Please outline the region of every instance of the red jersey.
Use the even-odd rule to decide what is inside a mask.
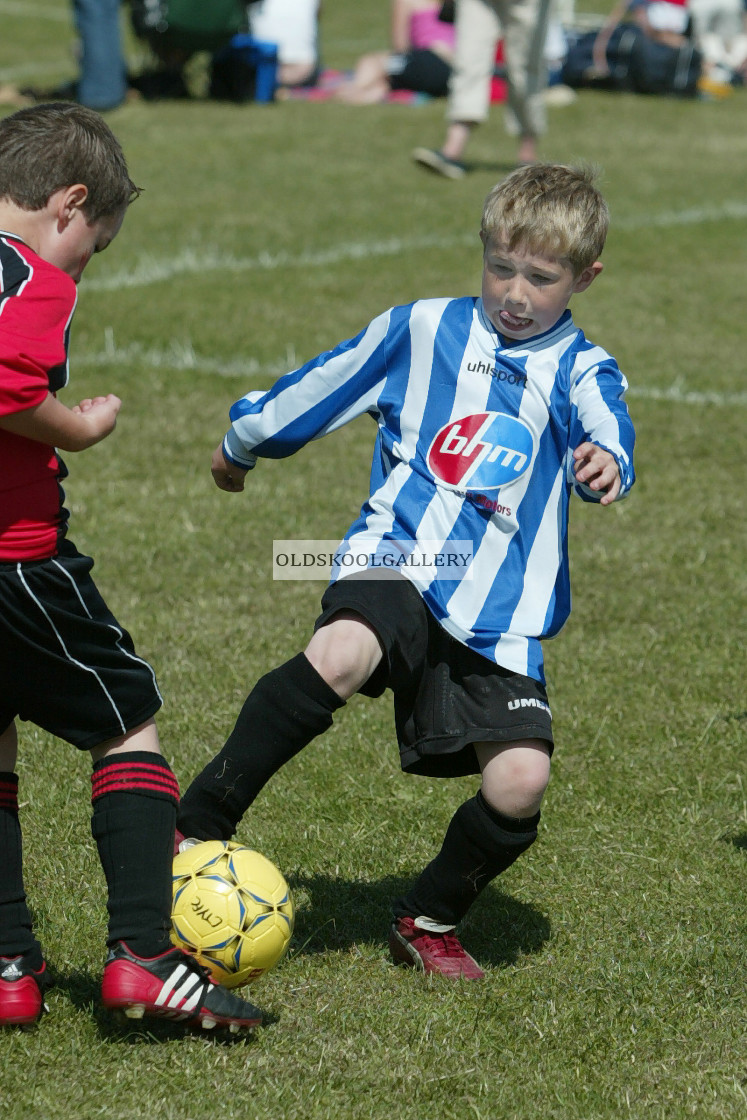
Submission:
[[[0,232],[0,415],[8,415],[36,406],[67,383],[69,330],[78,297],[74,281],[54,265],[42,259],[15,235]],[[0,561],[44,559],[56,554],[60,540],[65,535],[68,515],[60,482],[68,472],[53,447],[0,429]]]

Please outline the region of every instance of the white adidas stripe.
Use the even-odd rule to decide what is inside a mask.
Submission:
[[[190,974],[183,984],[175,993],[169,1002],[169,1006],[178,1006],[185,1011],[192,1011],[198,1004],[204,992],[205,985],[203,980]]]
[[[180,964],[174,970],[170,977],[163,985],[155,1001],[156,1005],[186,1012],[193,1010],[198,1004],[205,988],[205,983],[200,977],[193,974],[184,964]]]
[[[175,986],[187,970],[184,965],[179,965],[174,971],[166,982],[163,984],[158,996],[155,1001],[156,1005],[171,1005],[169,998]]]

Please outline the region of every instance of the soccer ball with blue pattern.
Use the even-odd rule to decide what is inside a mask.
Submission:
[[[214,980],[228,988],[236,988],[255,980],[278,963],[288,948],[294,924],[294,906],[287,883],[278,868],[261,853],[231,841],[206,841],[188,848],[175,857],[173,867],[172,941],[208,968]]]

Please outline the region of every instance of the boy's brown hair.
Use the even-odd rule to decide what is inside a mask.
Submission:
[[[604,246],[609,226],[609,212],[606,202],[595,185],[596,173],[592,167],[574,167],[558,164],[540,163],[517,169],[491,190],[484,205],[480,235],[485,245],[490,237],[498,236],[505,240],[512,251],[520,244],[530,251],[547,255],[567,262],[576,276],[598,259]]]
[[[80,183],[88,187],[88,196],[82,208],[89,223],[119,213],[140,193],[130,177],[122,148],[101,116],[92,110],[72,102],[43,104],[22,109],[0,121],[0,198],[7,198],[22,209],[30,211],[43,209],[55,191]]]

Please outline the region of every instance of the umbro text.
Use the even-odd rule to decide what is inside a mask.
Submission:
[[[548,704],[536,698],[524,698],[508,701],[507,706],[509,710],[515,710],[529,707],[542,709],[551,715],[551,711]]]

